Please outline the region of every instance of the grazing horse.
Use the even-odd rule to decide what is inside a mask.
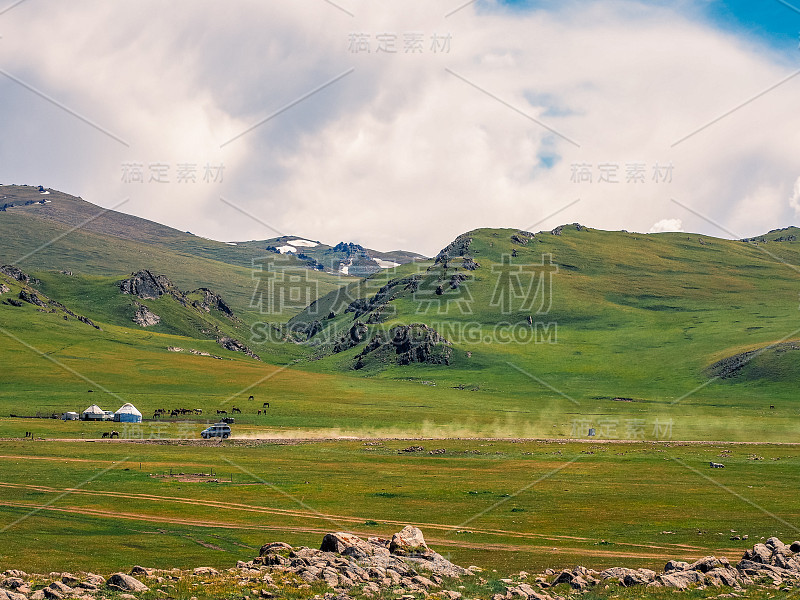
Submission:
[[[771,409],[775,409],[775,406],[774,405],[770,405],[769,409],[770,408]]]
[[[252,395],[250,395],[248,399],[249,400],[251,401],[254,400],[254,396]]]
[[[203,412],[202,409],[198,408],[196,409],[194,409],[194,413],[198,415],[202,415]]]
[[[216,414],[218,415],[222,414],[227,415],[227,411],[225,410],[221,410],[217,409]]]
[[[119,438],[120,435],[119,432],[115,431],[112,431],[109,437],[111,438],[115,438],[113,437]]]
[[[710,462],[710,467],[713,468],[725,468],[725,465],[720,463]]]
[[[232,407],[231,412],[232,414],[237,413],[241,414],[241,409],[240,409],[236,407]]]
[[[265,409],[270,407],[270,403],[268,402],[264,402],[263,404],[263,408],[265,408]]]
[[[103,432],[102,434],[102,438],[105,439],[105,438],[109,438],[110,434],[109,432]]]

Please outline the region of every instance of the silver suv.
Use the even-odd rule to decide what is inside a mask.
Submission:
[[[206,439],[216,437],[220,437],[226,440],[231,434],[231,429],[229,425],[225,423],[220,422],[210,426],[201,432],[202,439]]]

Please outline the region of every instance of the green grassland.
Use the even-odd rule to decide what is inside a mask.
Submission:
[[[409,442],[364,443],[359,441],[284,443],[228,442],[193,445],[116,442],[4,442],[0,450],[0,520],[17,543],[0,545],[0,569],[111,571],[139,563],[154,567],[227,566],[253,557],[262,543],[278,540],[316,547],[326,531],[349,530],[362,535],[389,535],[407,523],[419,524],[432,547],[459,564],[474,564],[503,573],[582,565],[594,568],[615,565],[661,568],[668,558],[693,558],[713,554],[735,560],[754,542],[775,534],[787,541],[799,537],[793,524],[800,516],[795,498],[800,475],[798,446],[628,443],[608,444],[442,440],[423,443],[425,452],[400,452]],[[709,460],[724,461],[727,469],[710,471]],[[730,540],[736,534],[749,540]]]
[[[796,389],[798,357],[794,351],[764,350],[733,377],[719,380],[709,375],[708,367],[721,358],[800,337],[795,265],[800,259],[797,241],[745,243],[683,234],[642,235],[565,227],[560,235],[540,234],[524,245],[512,241],[515,230],[472,231],[469,252],[481,266],[473,272],[430,262],[404,265],[328,294],[289,321],[291,326],[319,319],[323,330],[306,342],[304,335],[270,327],[262,338],[257,314],[251,311],[239,325],[220,315],[194,313],[170,298],[142,302],[163,317],[162,324],[143,330],[130,323],[131,297],[120,294],[116,284],[124,275],[65,275],[51,271],[31,271],[41,282],[36,288],[100,324],[102,331],[25,306],[0,305],[0,326],[6,334],[0,353],[3,366],[0,415],[81,410],[94,401],[114,410],[123,400],[133,402],[147,416],[156,408],[202,408],[202,422],[233,405],[243,409],[241,435],[437,437],[585,437],[590,426],[605,438],[758,441],[788,442],[798,440],[800,411]],[[428,323],[452,342],[451,365],[371,363],[354,371],[355,357],[378,329],[415,322]],[[368,326],[369,336],[354,348],[333,354],[329,343],[352,327],[354,313],[343,310],[353,299],[373,297],[389,281],[419,275],[424,291],[456,274],[468,276],[458,290],[446,289],[441,296],[415,294],[400,287],[385,309],[385,321]],[[538,312],[515,305],[506,313],[492,303],[504,257],[514,252],[512,264],[539,265],[548,254],[559,268],[552,278],[552,299]],[[90,433],[79,424],[0,422],[0,436],[33,430],[45,436],[81,437]],[[210,324],[244,340],[263,360],[263,364],[225,350],[199,332]],[[208,352],[225,360],[166,351],[171,346]],[[551,327],[548,335],[532,336],[541,322]],[[264,400],[272,402],[268,416],[256,414]],[[166,435],[177,436],[180,428],[169,427]],[[206,281],[184,284],[187,291]]]

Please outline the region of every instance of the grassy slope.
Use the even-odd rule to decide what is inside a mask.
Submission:
[[[794,379],[785,375],[797,358],[791,353],[765,355],[751,366],[759,371],[745,370],[740,378],[711,382],[703,370],[717,359],[786,338],[798,339],[796,272],[779,260],[800,265],[800,242],[781,242],[760,246],[683,234],[646,235],[566,228],[561,236],[540,235],[525,247],[510,242],[511,230],[482,230],[473,233],[472,253],[481,265],[472,281],[462,284],[472,295],[472,314],[464,316],[453,305],[441,315],[436,309],[420,315],[410,291],[393,303],[399,315],[385,324],[423,322],[435,327],[455,343],[454,366],[447,368],[417,365],[356,372],[361,376],[390,380],[414,379],[435,381],[438,386],[479,386],[482,392],[461,392],[487,409],[516,411],[535,420],[556,411],[597,421],[605,417],[620,419],[634,418],[675,420],[678,437],[738,439],[770,433],[774,439],[796,439],[798,407]],[[519,255],[514,264],[539,263],[542,254],[550,253],[561,268],[554,277],[552,309],[545,315],[534,315],[537,322],[557,324],[557,343],[474,343],[458,336],[458,325],[470,321],[478,324],[482,341],[503,321],[524,324],[530,310],[503,315],[489,305],[496,282],[492,270],[514,247]],[[314,371],[333,372],[351,367],[359,347],[312,364]],[[323,320],[327,328],[340,333],[352,324],[353,314],[338,313],[334,320]],[[351,284],[347,291],[351,297],[368,297],[379,288],[380,279],[367,289]],[[320,301],[320,315],[333,308],[330,296]],[[406,276],[414,271],[410,265],[398,268],[394,276]],[[503,398],[502,408],[490,400],[486,405],[486,395]],[[436,278],[442,271],[436,267],[424,276]],[[615,397],[632,398],[634,402],[612,401]],[[306,313],[294,320],[311,320]]]
[[[167,276],[184,292],[205,286],[220,294],[246,323],[264,320],[275,322],[285,320],[303,309],[305,302],[274,302],[275,311],[265,317],[251,303],[257,282],[254,278],[253,261],[260,265],[263,258],[270,254],[257,244],[233,246],[187,234],[159,224],[113,211],[103,213],[101,208],[78,198],[54,191],[46,196],[40,196],[35,188],[20,186],[2,187],[3,193],[36,200],[43,198],[51,199],[51,204],[9,208],[6,212],[0,212],[0,264],[14,263],[25,271],[56,271],[67,270],[88,275],[122,278],[143,268]],[[307,270],[293,257],[281,257],[287,280],[292,277],[306,278],[319,294],[325,294],[348,281],[342,277]],[[275,286],[275,295],[281,294],[285,284],[282,280]],[[103,214],[74,231],[70,230],[98,214]]]

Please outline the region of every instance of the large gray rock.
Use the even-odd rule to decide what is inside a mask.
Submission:
[[[259,556],[263,556],[273,554],[277,554],[282,552],[287,553],[293,550],[292,546],[283,542],[271,542],[273,543],[268,543],[262,546],[260,550]]]
[[[431,552],[426,543],[422,532],[419,528],[412,526],[406,526],[399,532],[393,535],[390,542],[389,549],[392,554],[403,556],[412,556],[427,555]]]
[[[734,569],[727,567],[720,568],[716,568],[705,572],[705,580],[707,584],[717,587],[725,586],[730,587],[740,587],[741,575]]]
[[[718,568],[726,568],[730,565],[727,559],[719,559],[713,556],[706,556],[689,565],[688,569],[705,573]]]
[[[157,299],[163,295],[173,292],[176,288],[166,276],[160,275],[154,275],[148,270],[141,270],[131,275],[131,277],[120,282],[119,287],[123,294],[129,294],[145,300],[152,299]]]
[[[115,573],[110,576],[106,583],[110,587],[124,591],[141,592],[150,590],[146,585],[129,575],[122,573]]]
[[[764,544],[758,543],[751,549],[746,550],[742,560],[752,561],[756,563],[769,564],[772,556],[772,551]]]
[[[686,562],[682,561],[671,560],[666,563],[664,570],[666,574],[675,571],[683,571],[688,569],[690,565]]]
[[[677,571],[667,574],[658,575],[654,580],[665,587],[683,590],[688,588],[693,585],[703,584],[704,578],[698,571],[687,570],[685,571]]]
[[[326,552],[332,552],[360,559],[379,553],[388,554],[388,550],[384,547],[366,541],[352,534],[344,532],[328,533],[324,537],[321,545],[320,550]]]
[[[619,581],[620,584],[626,587],[645,585],[655,580],[656,572],[646,569],[633,569],[622,567],[611,567],[599,573],[599,579],[604,580],[609,579]]]

